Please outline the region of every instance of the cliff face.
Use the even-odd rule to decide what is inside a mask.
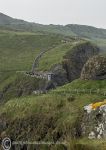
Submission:
[[[67,77],[67,73],[65,69],[63,68],[62,64],[59,64],[55,65],[52,69],[53,76],[52,81],[56,86],[61,86],[67,83],[68,83]]]
[[[99,52],[99,48],[95,46],[88,42],[85,42],[76,46],[64,56],[63,67],[66,71],[67,73],[67,77],[69,81],[73,81],[75,79],[79,78],[83,67],[84,65],[87,61],[87,60],[95,55],[97,55]]]
[[[87,79],[90,80],[88,79],[97,80],[101,80],[106,79],[106,57],[102,56],[95,56],[91,58],[90,58],[84,66],[81,73],[81,79]]]
[[[98,139],[105,138],[106,140],[106,105],[103,105],[99,107],[96,109],[91,111],[85,112],[83,117],[81,126],[82,130],[82,135],[88,137],[90,139]]]

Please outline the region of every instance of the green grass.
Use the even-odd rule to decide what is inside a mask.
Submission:
[[[44,88],[45,83],[46,85],[46,80],[44,79],[37,78],[28,76],[22,73],[14,73],[10,74],[7,74],[7,75],[3,80],[0,85],[0,91],[4,93],[4,95],[2,101],[3,103],[10,99],[22,96],[31,95],[33,91]]]
[[[1,72],[0,75],[0,84],[1,82],[0,86],[0,90],[4,90],[2,89],[7,86],[11,83],[15,81],[13,80],[15,80],[17,76],[16,73],[9,71],[11,72]]]
[[[55,134],[61,134],[61,140],[63,140],[65,135],[65,141],[69,137],[73,135],[72,132],[73,127],[75,126],[78,119],[79,118],[80,118],[83,111],[83,107],[88,104],[94,102],[98,100],[104,100],[106,97],[100,94],[94,93],[90,94],[86,93],[82,93],[75,94],[77,93],[71,94],[71,88],[78,88],[78,84],[81,88],[86,88],[84,89],[91,88],[96,88],[97,84],[101,88],[106,90],[106,82],[101,81],[96,83],[96,80],[95,82],[96,86],[95,87],[93,82],[87,83],[89,82],[85,81],[85,87],[84,85],[84,81],[77,80],[67,85],[50,92],[50,93],[37,96],[32,96],[17,98],[14,99],[9,101],[2,106],[0,108],[0,116],[4,116],[4,119],[6,119],[9,125],[6,131],[7,132],[12,135],[12,136],[16,134],[16,128],[21,128],[21,130],[16,137],[18,139],[24,138],[25,140],[25,137],[30,139],[37,140],[39,136],[41,140],[42,139],[42,135],[44,140],[53,140],[52,138],[56,136]],[[26,130],[29,132],[25,132],[24,127],[25,123],[27,125],[27,129]],[[67,87],[69,91],[69,87],[70,88],[70,92],[67,93]],[[33,132],[30,130],[28,130],[28,128],[32,128]],[[62,91],[60,92],[62,93],[58,94],[58,90]],[[57,136],[55,140],[60,140]],[[51,118],[53,122],[51,124],[50,122]],[[66,92],[63,93],[63,88]],[[45,135],[45,128],[47,133]],[[20,124],[17,124],[19,120]],[[20,127],[21,123],[23,125]],[[36,128],[34,127],[35,125],[36,123]],[[39,133],[40,129],[42,131]],[[30,135],[31,137],[28,136]]]
[[[37,32],[38,33],[23,32],[0,30],[0,90],[4,89],[8,85],[12,88],[6,93],[5,100],[8,96],[9,101],[4,104],[0,106],[0,116],[8,123],[8,127],[5,131],[16,140],[23,139],[28,140],[26,139],[41,140],[68,140],[73,135],[72,130],[76,124],[77,120],[80,118],[83,111],[83,107],[88,104],[93,102],[105,100],[106,96],[102,93],[106,91],[106,80],[96,81],[90,81],[76,80],[68,84],[51,91],[49,93],[36,96],[34,95],[29,96],[25,96],[29,92],[28,88],[35,90],[40,84],[45,81],[39,81],[39,79],[31,78],[19,73],[14,72],[20,70],[30,70],[34,59],[39,53],[43,49],[47,49],[56,46],[46,53],[44,55],[41,59],[38,70],[50,70],[52,66],[56,64],[62,62],[63,58],[67,51],[71,50],[74,45],[77,44],[76,41],[69,42],[64,44],[60,41],[64,38],[59,35],[48,34]],[[75,89],[84,90],[90,90],[88,89],[96,90],[100,89],[102,92],[98,93],[92,92],[93,93],[81,92],[71,92]],[[17,92],[21,87],[24,91],[23,97],[17,98]],[[102,145],[102,142],[98,141],[94,141],[94,146],[100,144]],[[80,144],[87,144],[84,140],[77,142]],[[91,145],[90,141],[89,143],[90,147]]]
[[[84,80],[76,79],[78,80],[74,80],[72,83],[68,83],[68,84],[61,87],[53,91],[55,92],[55,91],[57,92],[61,91],[59,92],[65,91],[66,93],[70,91],[71,90],[75,89],[84,90],[85,88],[85,90],[89,89],[87,90],[91,89],[93,91],[94,90],[98,90],[99,89],[103,92],[104,91],[105,93],[106,87],[106,80]]]
[[[71,43],[68,43],[60,45],[44,54],[44,55],[41,59],[39,63],[39,65],[38,69],[40,70],[44,70],[45,71],[50,70],[53,65],[57,64],[62,62],[63,58],[63,57],[66,53],[67,51],[71,50],[74,45],[74,42],[69,42]]]
[[[86,138],[84,138],[80,139],[76,140],[77,139],[69,141],[68,148],[70,150],[105,150],[106,148],[106,141],[104,140],[90,140]]]
[[[7,116],[12,119],[15,118],[21,118],[26,117],[33,114],[38,112],[39,113],[44,113],[49,112],[58,111],[61,109],[57,110],[59,106],[60,107],[64,107],[62,108],[65,114],[62,116],[64,119],[64,116],[72,120],[73,118],[75,121],[75,116],[77,115],[78,109],[83,109],[83,105],[84,106],[92,102],[95,102],[99,97],[102,100],[106,97],[104,96],[94,94],[96,95],[91,94],[93,95],[86,94],[78,95],[75,96],[75,101],[71,103],[72,102],[68,102],[67,98],[70,98],[68,97],[72,95],[66,95],[62,97],[61,95],[53,94],[46,94],[48,95],[37,96],[33,96],[18,98],[8,101],[0,111],[0,114],[5,113],[6,113]],[[71,116],[70,114],[71,112]]]
[[[86,149],[87,150],[105,150],[106,148],[106,141],[104,140],[89,140],[85,138],[86,139],[81,139],[76,142],[78,146],[79,145],[82,145],[82,149],[84,146]]]
[[[0,72],[11,71],[17,71],[30,70],[32,66],[34,60],[37,55],[43,50],[51,49],[46,53],[45,53],[43,57],[42,57],[39,65],[38,70],[50,70],[50,69],[53,65],[61,62],[66,52],[70,50],[73,46],[82,41],[79,39],[74,40],[76,39],[70,37],[66,37],[61,35],[49,33],[41,32],[39,31],[34,33],[32,32],[25,32],[10,30],[4,30],[0,29]],[[63,40],[69,38],[67,39],[71,42],[65,43],[63,43]]]
[[[45,50],[51,47],[61,44],[61,41],[63,37],[58,35],[50,34],[42,34],[38,32],[39,33],[18,32],[8,31],[0,32],[0,70],[1,72],[6,71],[10,71],[10,70],[14,71],[19,70],[28,70],[30,69],[35,57],[41,52],[39,51]]]
[[[82,111],[84,106],[92,102],[94,102],[98,99],[104,100],[103,99],[106,97],[99,95],[91,95],[87,94],[79,95],[74,95],[75,100],[73,102],[69,101],[69,97],[70,99],[71,95],[64,95],[66,96],[53,94],[47,94],[49,95],[35,96],[25,97],[18,99],[11,100],[6,103],[1,109],[0,107],[0,115],[1,117],[4,113],[5,114],[4,118],[7,118],[16,125],[18,120],[20,120],[20,122],[23,122],[21,128],[23,128],[24,124],[23,120],[27,120],[26,121],[27,126],[32,126],[33,129],[33,125],[30,121],[29,123],[29,118],[33,118],[33,120],[35,115],[35,121],[38,116],[39,119],[38,119],[39,124],[35,130],[36,130],[41,124],[42,130],[45,125],[45,122],[43,125],[43,121],[46,120],[48,123],[48,117],[52,117],[56,120],[55,121],[52,125],[54,125],[57,132],[62,131],[62,137],[65,133],[65,136],[69,136],[72,131],[72,129],[75,124],[75,123],[79,116],[80,118],[79,112]],[[10,132],[12,127],[8,126],[8,130],[10,130]],[[49,140],[52,138],[52,134],[50,132],[50,136],[51,136]],[[30,132],[26,134],[31,134]],[[14,128],[14,132],[15,134],[15,130]],[[40,120],[39,120],[40,118],[42,119]],[[34,139],[34,137],[31,138]],[[18,138],[19,134],[17,137]]]
[[[55,108],[55,104],[56,105],[62,101],[67,104],[68,103],[67,98],[72,95],[70,90],[77,89],[86,89],[84,90],[90,89],[94,90],[98,89],[106,91],[106,84],[105,80],[95,81],[87,81],[79,80],[79,79],[74,81],[73,82],[58,88],[54,90],[51,90],[48,94],[44,94],[39,96],[34,96],[17,99],[12,100],[5,104],[6,108],[5,111],[7,110],[7,111],[9,115],[9,111],[12,111],[12,107],[14,110],[14,106],[13,108],[12,105],[15,105],[16,108],[19,104],[20,108],[23,107],[25,107],[27,109],[26,105],[27,103],[30,105],[27,105],[29,110],[29,113],[31,113],[33,107],[36,112],[36,109],[35,110],[34,106],[34,104],[36,108],[36,103],[38,106],[39,104],[39,109],[41,104],[43,106],[45,104],[45,107],[42,107],[42,110],[40,111],[48,110],[50,107],[48,107],[51,103],[51,109],[54,104],[53,110]],[[105,96],[93,93],[91,93],[91,95],[88,93],[83,94],[85,93],[79,94],[81,93],[75,94],[73,92],[73,97],[74,95],[76,98],[75,102],[71,103],[71,105],[76,103],[76,106],[82,108],[85,104],[89,104],[91,101],[95,101],[96,100],[95,97],[101,97],[101,101],[103,96],[104,98]],[[11,77],[9,80],[10,83],[10,80],[14,80],[15,78],[17,79],[17,83],[19,83],[23,77],[23,79],[22,81],[26,80],[27,82],[28,78],[31,80],[31,78],[28,77],[23,75],[14,75],[14,78]],[[21,111],[16,111],[16,114],[20,112],[21,114]],[[8,110],[8,106],[11,106],[11,109],[9,108]],[[63,93],[63,98],[61,95]],[[78,105],[79,102],[81,106]],[[37,78],[33,79],[34,80]],[[82,100],[82,105],[81,103]],[[62,92],[64,91],[64,93]],[[27,115],[26,113],[25,115]],[[29,107],[30,106],[32,107]],[[27,112],[28,114],[28,111]]]

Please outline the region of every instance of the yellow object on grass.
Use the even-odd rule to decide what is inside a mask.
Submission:
[[[94,110],[103,105],[106,105],[106,99],[102,102],[97,102],[92,104],[92,109]]]

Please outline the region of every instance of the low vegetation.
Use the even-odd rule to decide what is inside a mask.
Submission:
[[[49,49],[41,58],[38,66],[37,71],[50,71],[55,65],[60,64],[63,60],[64,56],[70,57],[72,50],[73,46],[78,45],[87,40],[91,41],[99,45],[104,53],[105,56],[106,52],[106,30],[99,29],[87,26],[74,25],[58,26],[51,25],[45,26],[37,24],[33,24],[19,20],[15,20],[7,16],[7,20],[11,23],[8,25],[3,25],[3,22],[0,22],[0,89],[0,98],[1,98],[3,93],[3,101],[0,99],[0,141],[4,136],[9,136],[13,140],[33,141],[58,142],[66,144],[55,145],[57,144],[47,145],[43,145],[38,149],[47,150],[104,150],[106,146],[106,142],[103,140],[93,140],[91,141],[87,138],[83,138],[81,134],[80,127],[81,119],[84,111],[83,107],[88,104],[106,99],[106,80],[85,80],[77,79],[70,83],[64,85],[53,90],[51,90],[44,94],[34,94],[33,91],[42,89],[46,82],[45,79],[38,78],[29,76],[25,74],[25,71],[30,71],[34,60],[38,54],[42,51]],[[34,149],[33,146],[28,149]],[[3,13],[1,17],[4,17]],[[24,25],[20,25],[21,22]]]
[[[6,31],[2,31],[0,35],[0,70],[1,72],[8,71],[17,71],[30,70],[32,64],[36,56],[43,50],[49,49],[50,48],[61,44],[62,37],[58,35],[51,34],[35,33],[27,33],[23,32],[19,33],[20,32]]]
[[[103,100],[106,98],[103,94],[97,93],[71,93],[71,89],[79,89],[77,88],[84,89],[95,89],[100,88],[106,90],[106,82],[100,81],[89,82],[87,81],[76,80],[76,81],[52,91],[50,93],[37,96],[31,96],[20,98],[16,98],[7,102],[4,106],[0,108],[0,116],[3,116],[5,121],[9,124],[8,128],[5,130],[7,135],[9,135],[14,139],[21,140],[19,139],[29,140],[33,139],[34,140],[47,141],[45,142],[50,141],[54,142],[59,141],[61,142],[65,140],[65,141],[69,141],[70,137],[79,137],[80,135],[80,131],[78,135],[78,133],[74,131],[74,129],[79,130],[77,124],[81,117],[83,111],[83,107],[88,104],[96,101]],[[94,145],[97,145],[96,141]],[[81,144],[82,140],[81,142],[77,142]],[[88,149],[89,147],[91,145],[88,145]],[[87,146],[88,142],[86,145]]]

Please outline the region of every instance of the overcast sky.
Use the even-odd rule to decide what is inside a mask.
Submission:
[[[17,18],[22,19],[33,22],[45,24],[79,24],[90,25],[98,27],[106,28],[106,0],[0,0],[0,10],[1,12],[13,17]]]

